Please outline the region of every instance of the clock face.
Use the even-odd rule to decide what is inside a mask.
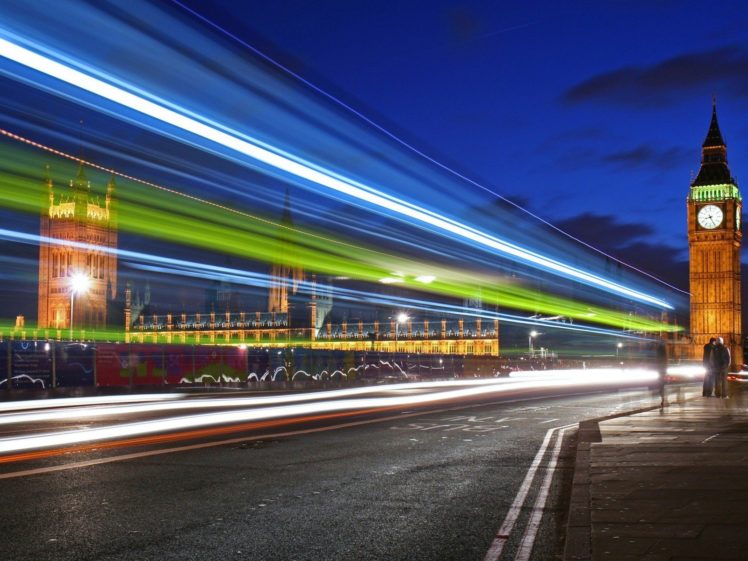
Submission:
[[[723,222],[723,212],[721,208],[715,205],[707,205],[699,209],[697,216],[697,219],[700,226],[706,229],[713,229],[718,227]]]
[[[740,231],[741,229],[741,211],[740,207],[737,207],[736,212],[736,230]]]

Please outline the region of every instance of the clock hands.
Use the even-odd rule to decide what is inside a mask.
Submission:
[[[724,215],[721,209],[715,205],[706,205],[699,210],[698,217],[699,224],[704,228],[709,229],[717,228],[723,222]]]

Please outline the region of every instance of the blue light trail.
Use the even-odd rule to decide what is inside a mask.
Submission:
[[[617,258],[605,252],[574,236],[497,192],[425,153],[387,128],[376,122],[358,110],[279,62],[246,41],[225,29],[206,17],[178,0],[171,1],[179,7],[238,43],[319,94],[325,97],[346,110],[391,139],[429,162],[460,179],[467,182],[499,199],[566,237],[611,260],[637,272],[680,293],[688,295],[689,293]]]
[[[154,272],[213,280],[222,280],[246,286],[266,288],[278,282],[270,275],[221,266],[212,265],[129,250],[118,249],[9,230],[0,228],[0,239],[35,244],[44,243],[90,250],[110,254],[115,254],[121,259],[130,261],[133,268]],[[496,319],[506,323],[531,326],[540,326],[559,330],[615,337],[620,339],[645,340],[642,336],[609,329],[537,319],[499,312],[413,298],[390,295],[382,295],[348,288],[321,286],[309,281],[298,281],[300,291],[310,294],[315,290],[328,292],[338,299],[359,303],[388,306],[399,309],[410,309],[441,314],[473,317],[491,320]]]
[[[518,260],[554,274],[573,279],[608,292],[667,309],[673,308],[669,303],[659,298],[612,281],[519,246],[435,212],[393,196],[294,156],[276,147],[271,146],[150,95],[135,87],[120,82],[115,86],[113,78],[107,76],[107,81],[97,78],[0,37],[0,55],[19,64],[135,111],[156,120],[215,143],[270,167],[352,198],[392,212],[399,217],[412,219],[422,226],[426,225],[444,233],[456,236],[466,242],[473,242],[484,248]]]

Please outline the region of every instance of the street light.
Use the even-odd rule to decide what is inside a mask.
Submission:
[[[623,347],[623,343],[622,342],[618,342],[616,346],[616,357],[618,361],[620,349]]]
[[[398,351],[399,327],[400,324],[408,321],[409,317],[406,313],[402,312],[396,316],[396,339],[395,352],[394,357]]]
[[[70,309],[70,340],[73,341],[73,329],[74,307],[75,295],[85,293],[88,289],[90,285],[90,280],[87,275],[80,273],[76,273],[71,277],[70,290],[70,296],[71,300]]]
[[[534,338],[538,336],[538,332],[534,330],[529,333],[528,344],[530,357],[534,356],[533,355],[533,338]]]
[[[408,315],[404,313],[399,313],[396,318],[396,344],[398,340],[399,329],[399,325],[406,322],[410,319]]]

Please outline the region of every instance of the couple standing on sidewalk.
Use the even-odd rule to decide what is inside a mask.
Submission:
[[[716,397],[727,398],[727,386],[726,379],[731,361],[730,351],[724,344],[723,337],[713,338],[704,346],[703,359],[703,363],[705,370],[702,395],[706,397],[711,397],[713,390]]]

